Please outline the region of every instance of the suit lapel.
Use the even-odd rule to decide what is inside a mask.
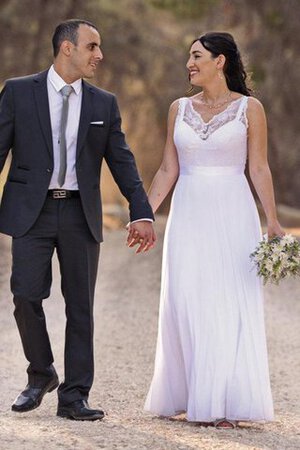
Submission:
[[[50,117],[48,96],[47,83],[47,78],[48,70],[38,74],[34,79],[34,95],[37,109],[41,127],[51,158],[53,158],[53,148],[52,137],[51,122]]]
[[[41,127],[51,158],[53,158],[53,148],[51,124],[47,85],[47,78],[48,70],[37,75],[34,79],[34,95]],[[83,81],[82,103],[81,110],[78,133],[76,154],[78,158],[83,147],[88,129],[91,121],[93,110],[93,88]]]
[[[83,81],[82,103],[81,110],[79,125],[77,141],[77,146],[76,155],[78,160],[81,151],[84,145],[84,144],[91,120],[93,111],[93,91],[91,87]]]

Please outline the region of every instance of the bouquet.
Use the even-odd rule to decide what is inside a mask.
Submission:
[[[258,275],[263,278],[263,283],[265,284],[269,281],[276,284],[282,279],[291,276],[295,276],[300,274],[300,245],[296,238],[289,234],[287,234],[282,237],[275,237],[269,240],[264,235],[264,240],[260,242],[256,249],[250,256],[251,260],[255,263]]]

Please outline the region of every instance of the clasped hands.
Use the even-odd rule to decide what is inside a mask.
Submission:
[[[142,221],[144,220],[128,224],[126,228],[127,228],[128,232],[127,243],[128,247],[133,247],[139,245],[135,253],[145,252],[151,249],[155,246],[156,239],[156,235],[151,221]]]

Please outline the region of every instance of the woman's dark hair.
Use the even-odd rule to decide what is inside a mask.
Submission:
[[[232,35],[224,32],[209,32],[192,41],[192,45],[198,41],[203,45],[203,47],[211,53],[213,58],[215,58],[221,54],[225,56],[226,60],[223,68],[228,88],[232,91],[238,92],[249,97],[252,91],[246,84],[247,74],[244,67],[239,51]]]
[[[52,39],[53,53],[55,58],[58,55],[61,45],[64,40],[67,40],[71,42],[76,46],[78,41],[78,29],[81,24],[86,25],[98,31],[96,26],[92,23],[88,21],[80,19],[70,19],[59,24],[56,28],[53,35]]]

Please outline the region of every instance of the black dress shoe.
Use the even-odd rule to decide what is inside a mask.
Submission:
[[[65,406],[58,405],[57,416],[67,418],[73,420],[81,420],[90,421],[101,420],[105,415],[102,410],[91,409],[88,404],[87,400],[78,400]]]
[[[42,383],[42,382],[39,383],[39,387],[29,384],[26,386],[25,390],[21,392],[14,402],[11,409],[16,412],[27,412],[32,410],[36,408],[40,405],[45,394],[52,391],[58,387],[59,381],[56,373],[53,377]]]

